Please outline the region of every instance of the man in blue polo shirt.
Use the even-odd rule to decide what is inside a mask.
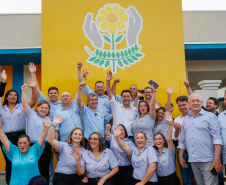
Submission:
[[[93,93],[90,93],[87,98],[89,99],[87,101],[88,105],[87,107],[83,104],[82,99],[82,95],[86,85],[85,80],[83,80],[79,85],[79,87],[77,97],[77,102],[79,110],[80,113],[82,118],[84,130],[85,143],[87,144],[89,137],[93,132],[97,132],[101,134],[104,138],[105,126],[110,123],[109,122],[111,119],[111,114],[109,114],[104,111],[99,109],[98,106],[98,98],[97,94]]]

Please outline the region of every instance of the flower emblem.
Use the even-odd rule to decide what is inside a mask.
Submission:
[[[108,4],[103,8],[100,9],[97,16],[96,15],[96,20],[100,25],[100,27],[101,31],[106,32],[107,32],[110,34],[115,34],[120,30],[121,32],[126,30],[126,22],[128,21],[128,17],[126,14],[126,13],[125,9],[120,6],[115,4],[111,5]]]

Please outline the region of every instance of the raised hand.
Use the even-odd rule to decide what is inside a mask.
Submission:
[[[56,126],[61,123],[62,123],[63,119],[64,118],[60,115],[59,115],[55,117],[53,121],[53,125]]]
[[[7,75],[5,70],[3,70],[1,74],[1,82],[5,83],[6,79],[7,79]]]
[[[166,91],[170,96],[174,90],[173,86],[169,86],[168,90],[167,88]]]
[[[97,26],[96,22],[92,21],[93,19],[93,14],[91,13],[87,13],[85,19],[83,26],[83,30],[86,36],[90,41],[92,44],[92,46],[97,47],[101,49],[103,49],[104,43],[104,42],[100,33],[97,28]]]
[[[114,135],[115,137],[119,137],[120,136],[122,132],[119,125],[117,125],[114,131]]]
[[[85,82],[81,82],[80,84],[79,82],[79,89],[83,92],[85,88],[86,84]]]
[[[111,81],[112,77],[113,79],[112,73],[113,72],[109,71],[107,73],[106,81]]]
[[[31,88],[37,87],[36,86],[35,80],[29,77],[27,80],[29,84],[27,85]]]
[[[43,123],[43,124],[45,128],[49,128],[51,125],[50,118],[48,117],[46,117],[44,122]]]
[[[27,89],[27,84],[25,84],[21,86],[21,90],[24,91],[28,90]]]
[[[157,110],[161,107],[161,103],[157,101],[155,103],[155,109]]]
[[[73,152],[72,150],[70,154],[74,157],[76,161],[79,161],[81,157],[81,154],[75,149]]]
[[[127,33],[126,31],[127,43],[127,47],[132,46],[134,44],[138,44],[138,38],[140,33],[142,29],[143,24],[143,20],[142,18],[134,6],[130,6],[127,10],[127,11],[129,14],[130,15],[129,20],[129,25]]]
[[[111,129],[111,125],[109,124],[106,125],[106,130],[110,130]]]
[[[187,89],[190,85],[189,81],[185,81],[184,84]]]
[[[83,78],[87,78],[88,73],[89,73],[87,69],[83,68]]]
[[[35,64],[31,62],[30,62],[28,66],[30,73],[35,73],[37,69],[36,68]]]
[[[164,119],[169,123],[173,123],[173,119],[171,113],[169,112],[165,112],[165,116]]]
[[[120,79],[119,78],[115,78],[114,81],[115,85],[116,84],[120,82]]]
[[[136,97],[139,99],[141,97],[141,93],[139,92],[138,91]]]
[[[77,69],[82,69],[80,68],[84,65],[83,64],[82,62],[78,62],[77,65]]]

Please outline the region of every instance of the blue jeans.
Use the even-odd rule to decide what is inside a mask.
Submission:
[[[179,158],[179,151],[178,149],[177,157],[180,170],[182,178],[183,184],[184,185],[191,185],[191,173],[193,173],[192,169],[191,164],[192,163],[188,162],[188,153],[186,152],[185,151],[183,157],[186,162],[188,166],[188,168],[184,168],[180,165]]]

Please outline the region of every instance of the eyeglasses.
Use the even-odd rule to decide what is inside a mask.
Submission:
[[[96,141],[100,139],[97,138],[90,138],[89,140],[91,141],[92,140]]]

